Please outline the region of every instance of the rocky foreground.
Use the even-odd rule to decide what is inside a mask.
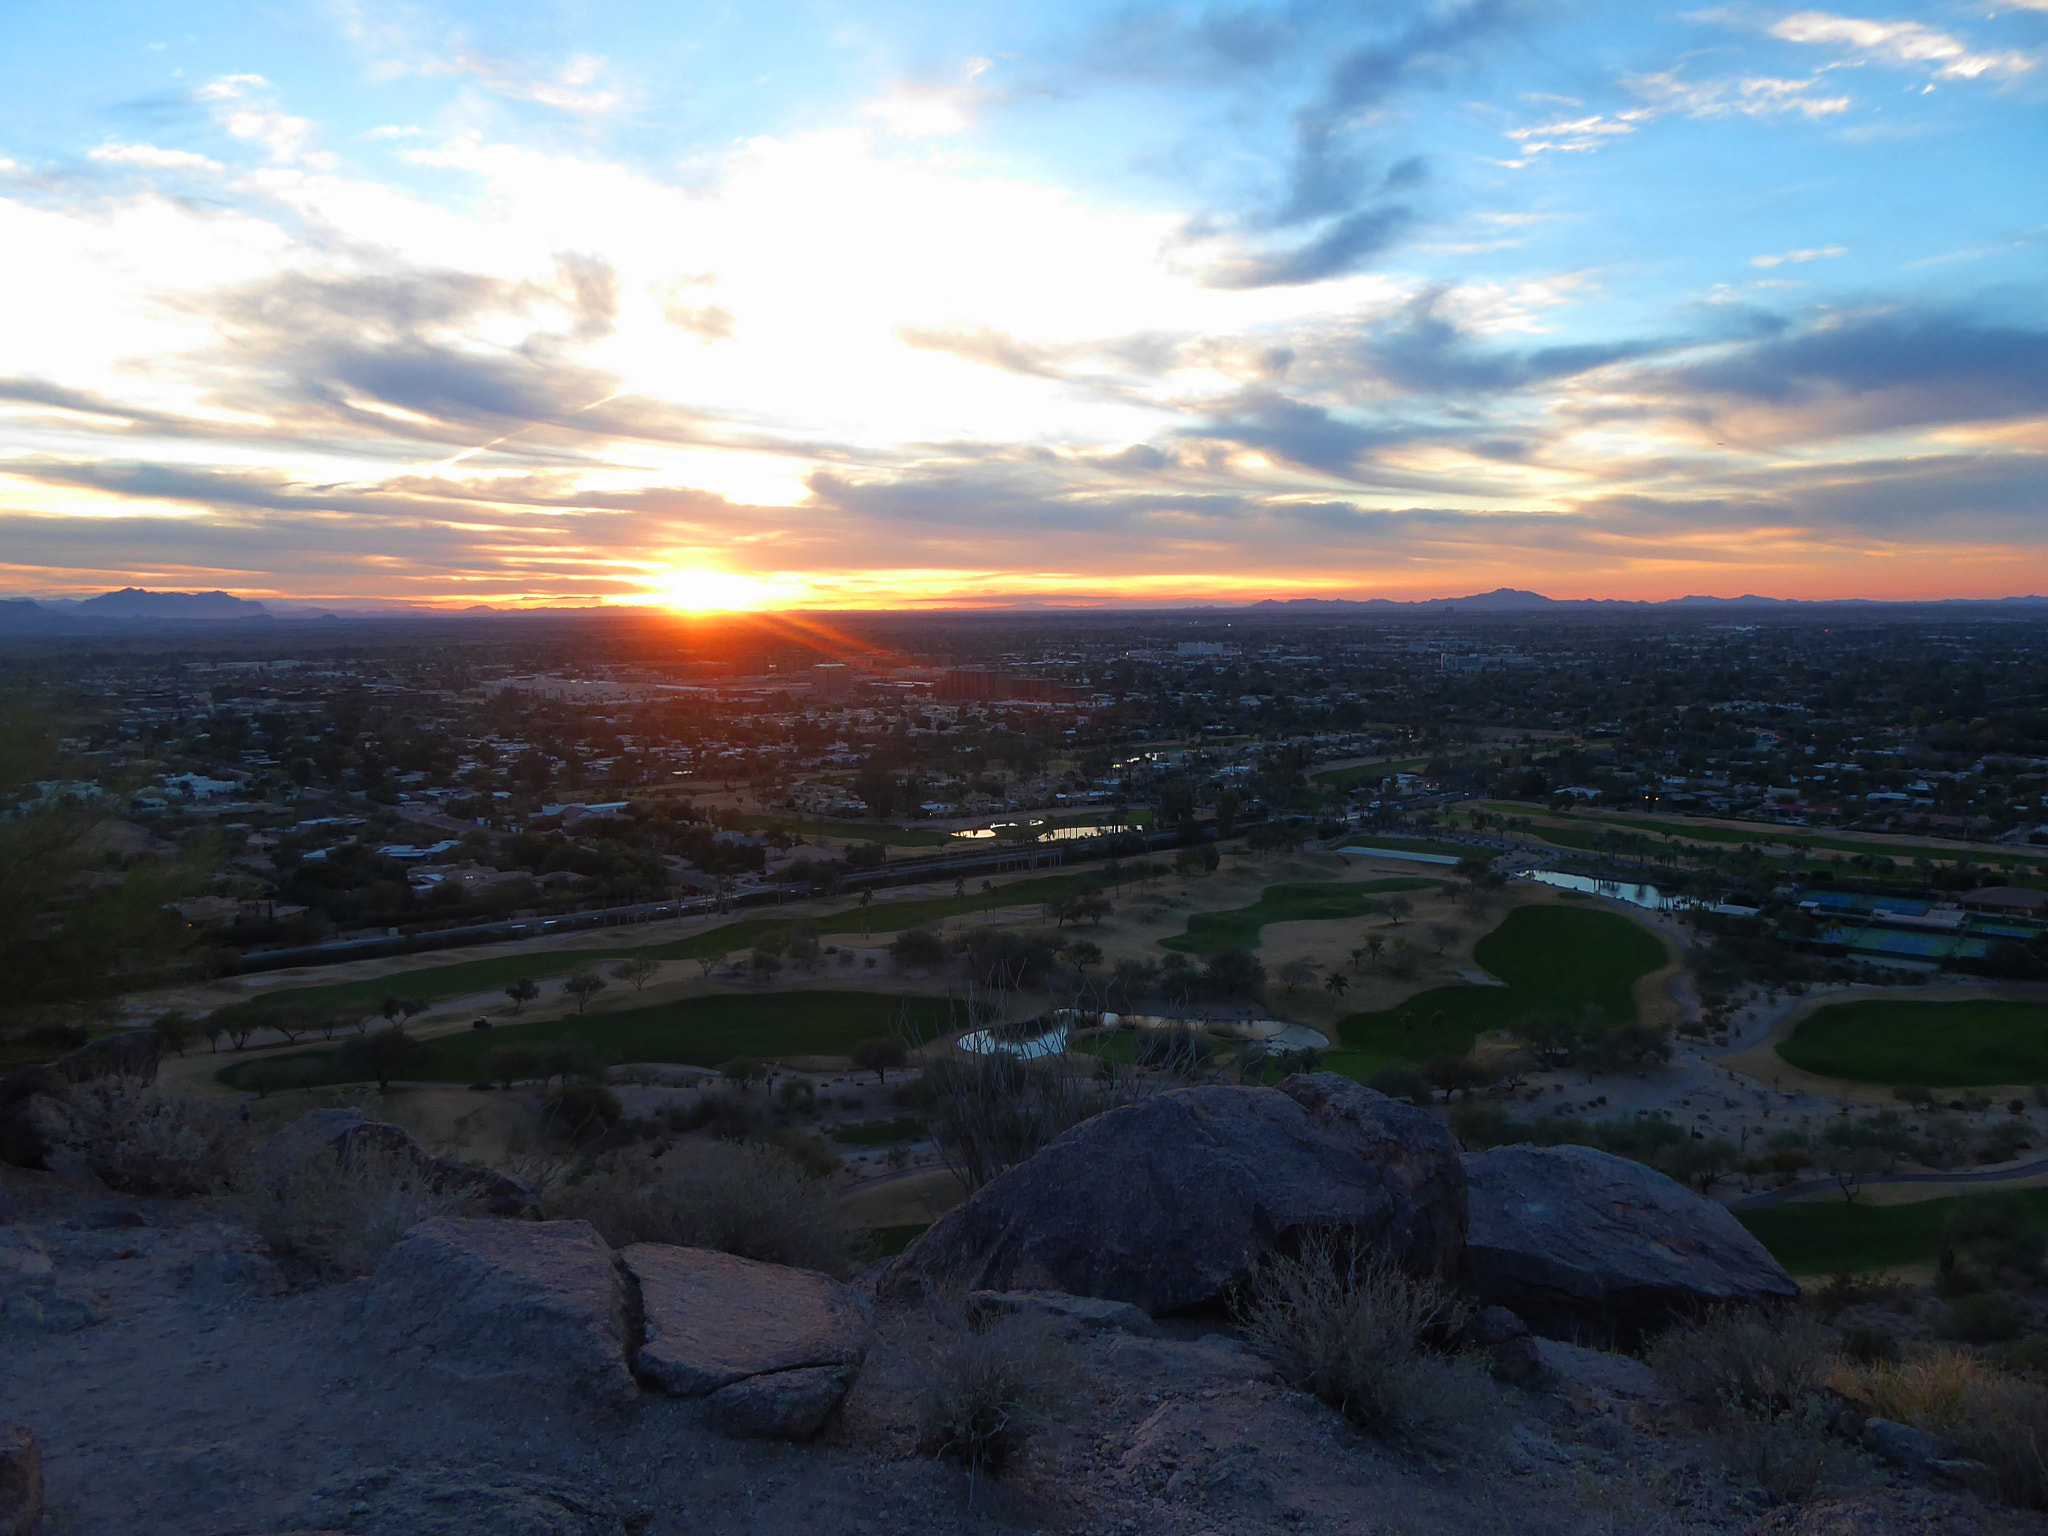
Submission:
[[[497,1175],[422,1162],[490,1213],[435,1217],[412,1226],[358,1279],[320,1279],[281,1259],[221,1202],[114,1194],[77,1163],[0,1171],[0,1425],[0,1536],[344,1531],[367,1536],[622,1536],[626,1533],[1367,1533],[1856,1533],[2046,1531],[2048,1522],[1989,1502],[1985,1468],[1844,1404],[1829,1430],[1854,1472],[1845,1492],[1790,1506],[1732,1466],[1633,1347],[1707,1306],[1783,1307],[1797,1288],[1731,1218],[1651,1171],[1584,1149],[1510,1149],[1465,1157],[1433,1118],[1337,1077],[1315,1075],[1273,1089],[1209,1085],[1166,1094],[1093,1119],[983,1189],[894,1260],[850,1281],[661,1242],[613,1247],[584,1220],[534,1220],[526,1191]],[[1229,1297],[1305,1232],[1338,1230],[1468,1291],[1460,1347],[1495,1380],[1470,1430],[1425,1447],[1376,1437],[1284,1380],[1230,1322]],[[934,1454],[923,1405],[936,1372],[959,1367],[944,1340],[1003,1319],[1035,1329],[1062,1400],[999,1473],[971,1474]],[[286,1130],[268,1156],[319,1150],[423,1158],[395,1129],[332,1113]]]

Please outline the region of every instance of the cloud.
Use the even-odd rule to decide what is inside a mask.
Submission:
[[[1708,81],[1684,81],[1676,70],[1625,77],[1624,83],[1659,112],[1675,113],[1699,120],[1735,115],[1757,118],[1792,116],[1815,120],[1844,113],[1854,104],[1847,95],[1813,95],[1816,78],[1740,77]]]
[[[1221,289],[1246,289],[1305,285],[1357,271],[1366,259],[1393,246],[1415,221],[1414,211],[1405,205],[1391,204],[1356,212],[1331,222],[1317,237],[1288,250],[1241,257],[1215,266],[1206,276],[1207,285]]]
[[[1750,258],[1750,265],[1761,268],[1773,268],[1787,263],[1800,264],[1816,260],[1838,258],[1847,254],[1847,246],[1831,245],[1825,247],[1796,249],[1781,253],[1760,255]]]
[[[220,162],[196,153],[165,148],[145,143],[106,143],[88,151],[88,158],[96,162],[123,165],[152,170],[193,171],[218,174],[225,169]]]
[[[949,83],[893,82],[882,96],[862,105],[862,115],[878,122],[891,135],[909,138],[948,135],[962,132],[973,124],[975,110],[994,98],[991,92],[975,83],[992,67],[988,58],[969,59],[960,81]]]
[[[1807,10],[1783,18],[1769,28],[1770,35],[1792,43],[1839,47],[1854,64],[1888,64],[1896,67],[1926,69],[1937,78],[1954,80],[2017,75],[2031,70],[2038,60],[2018,51],[1976,52],[1963,39],[1916,22],[1870,20]]]

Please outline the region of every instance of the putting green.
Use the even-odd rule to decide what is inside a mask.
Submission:
[[[1161,947],[1199,954],[1212,954],[1231,949],[1256,949],[1261,941],[1261,929],[1270,922],[1357,919],[1374,910],[1375,897],[1399,892],[1429,888],[1440,882],[1422,879],[1394,878],[1366,882],[1286,884],[1265,887],[1258,902],[1243,908],[1191,914],[1185,933],[1160,940]]]
[[[1633,983],[1668,963],[1662,943],[1625,916],[1600,909],[1545,905],[1517,908],[1474,946],[1476,963],[1506,984],[1498,988],[1462,984],[1431,989],[1387,1010],[1349,1015],[1337,1025],[1341,1049],[1328,1058],[1333,1068],[1360,1079],[1393,1060],[1419,1062],[1433,1055],[1468,1053],[1478,1033],[1508,1028],[1531,1015],[1556,1011],[1576,1015],[1597,1004],[1614,1023],[1632,1022],[1636,1017]]]
[[[1789,1065],[1821,1076],[1872,1083],[1949,1088],[2048,1081],[2048,1003],[1994,1000],[1869,1000],[1831,1004],[1813,1011],[1777,1049]]]

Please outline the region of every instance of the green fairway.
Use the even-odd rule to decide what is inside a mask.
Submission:
[[[521,977],[543,980],[588,968],[602,968],[621,958],[638,957],[666,961],[687,961],[750,949],[769,934],[790,935],[797,923],[788,918],[747,918],[661,945],[590,947],[501,956],[409,971],[367,981],[310,985],[272,990],[236,1007],[259,1013],[293,1008],[374,1010],[384,998],[398,995],[435,1003],[471,994],[496,991]],[[866,912],[871,933],[889,933],[941,921],[958,913],[1040,903],[1070,892],[1078,876],[1060,875],[1013,881],[988,894],[973,888],[960,901],[950,897],[875,902]],[[822,937],[860,933],[864,924],[861,909],[851,906],[810,919]]]
[[[1270,922],[1354,919],[1367,915],[1376,896],[1431,887],[1438,882],[1421,879],[1394,878],[1354,883],[1283,884],[1266,887],[1255,904],[1233,910],[1191,914],[1185,933],[1160,940],[1161,947],[1199,954],[1214,954],[1230,949],[1256,949],[1261,943],[1261,929]]]
[[[711,1068],[743,1056],[766,1060],[814,1056],[847,1056],[858,1042],[907,1029],[928,1037],[964,1025],[946,999],[854,992],[818,991],[717,996],[588,1015],[501,1025],[488,1031],[468,1031],[427,1040],[438,1056],[434,1064],[406,1075],[409,1080],[468,1084],[481,1079],[480,1060],[487,1051],[512,1046],[534,1047],[569,1038],[584,1041],[610,1062],[678,1063]],[[216,1077],[229,1087],[244,1087],[249,1069],[275,1062],[310,1062],[322,1064],[310,1087],[349,1081],[334,1064],[338,1049],[325,1047],[259,1062],[240,1062],[223,1068]]]
[[[1377,762],[1321,771],[1310,776],[1312,782],[1335,790],[1349,790],[1361,784],[1374,783],[1393,774],[1415,771],[1426,763],[1428,759],[1419,757],[1404,760]]]
[[[1742,1224],[1794,1275],[1816,1276],[1843,1270],[1853,1273],[1936,1261],[1944,1231],[1958,1200],[1943,1199],[1896,1206],[1874,1206],[1837,1200],[1805,1201],[1735,1212]],[[2037,1223],[2048,1222],[2048,1189],[2022,1191]]]
[[[1535,906],[1516,909],[1474,947],[1476,962],[1507,985],[1498,988],[1456,984],[1427,991],[1385,1011],[1349,1015],[1337,1025],[1341,1050],[1326,1059],[1333,1069],[1361,1079],[1391,1061],[1422,1061],[1433,1055],[1468,1053],[1478,1033],[1507,1028],[1533,1014],[1556,1011],[1578,1015],[1590,1004],[1598,1005],[1615,1024],[1636,1019],[1632,983],[1668,963],[1663,944],[1624,915],[1593,908]]]
[[[1794,1067],[1823,1076],[1891,1085],[1950,1088],[2048,1081],[2048,1003],[1987,1000],[1950,1001],[1874,1000],[1831,1004],[1804,1018],[1777,1050],[1781,1058]]]
[[[825,837],[841,840],[877,842],[890,846],[931,847],[946,844],[950,834],[938,828],[908,828],[892,824],[822,820],[790,814],[743,814],[738,819],[741,828],[756,831],[777,826],[804,838]]]

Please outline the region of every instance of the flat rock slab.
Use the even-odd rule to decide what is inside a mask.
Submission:
[[[602,1401],[624,1402],[638,1395],[628,1364],[628,1288],[616,1256],[591,1225],[581,1221],[529,1222],[492,1218],[443,1218],[422,1223],[385,1254],[371,1281],[361,1322],[365,1337],[393,1351],[419,1356],[426,1369],[457,1380],[567,1387]]]
[[[851,1373],[846,1367],[820,1366],[752,1376],[713,1392],[707,1400],[721,1425],[730,1433],[743,1438],[802,1441],[816,1435],[847,1391]]]
[[[626,1536],[627,1527],[605,1494],[562,1479],[495,1469],[429,1465],[420,1467],[384,1468],[344,1476],[318,1486],[290,1512],[288,1524],[294,1531],[315,1520],[321,1525],[303,1536],[347,1533],[351,1536]]]
[[[1347,1229],[1413,1271],[1457,1274],[1465,1224],[1465,1177],[1454,1140],[1432,1116],[1332,1073],[1290,1077],[1276,1088],[1214,1084],[1167,1092],[1086,1120],[992,1181],[917,1239],[883,1276],[878,1292],[886,1300],[957,1291],[1053,1291],[1125,1302],[1156,1316],[1215,1301],[1303,1230]]]
[[[866,1311],[853,1291],[824,1274],[754,1261],[711,1250],[645,1243],[624,1248],[620,1258],[639,1285],[645,1339],[634,1358],[638,1374],[674,1396],[703,1396],[755,1376],[825,1367],[847,1370],[863,1357],[872,1330]]]
[[[1466,1243],[1466,1285],[1477,1302],[1510,1308],[1540,1334],[1581,1342],[1632,1346],[1645,1335],[1711,1306],[1787,1301],[1799,1295],[1798,1285],[1732,1214],[1651,1168],[1591,1148],[1510,1146],[1465,1156],[1469,1215]]]

